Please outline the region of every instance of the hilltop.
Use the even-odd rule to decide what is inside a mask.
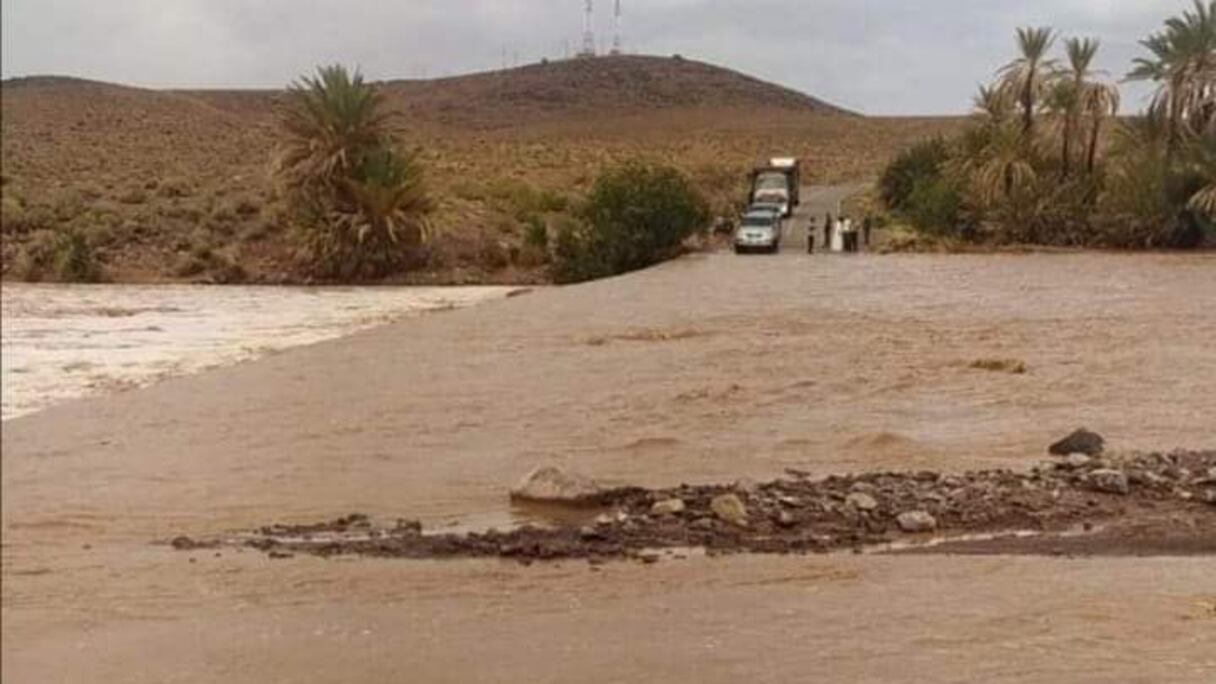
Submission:
[[[403,105],[403,110],[419,118],[436,120],[448,124],[499,127],[517,122],[584,116],[623,116],[666,110],[692,108],[729,108],[772,109],[814,114],[845,114],[843,110],[808,95],[727,69],[687,59],[644,56],[618,56],[539,63],[510,70],[422,81],[389,81],[383,85]]]
[[[543,279],[543,263],[519,254],[526,223],[539,220],[552,226],[564,219],[601,167],[627,158],[646,157],[684,168],[723,213],[740,197],[747,167],[774,153],[806,157],[811,182],[831,182],[872,177],[894,150],[911,140],[954,128],[957,119],[873,119],[854,115],[815,98],[726,69],[684,59],[628,56],[541,63],[504,71],[422,81],[391,80],[379,84],[401,119],[407,144],[421,148],[437,210],[432,219],[438,236],[408,279],[445,282],[516,282]],[[273,107],[282,90],[153,90],[61,77],[11,79],[1,85],[3,159],[2,247],[5,278],[23,277],[23,255],[46,246],[56,231],[69,226],[84,234],[112,279],[293,282],[291,231],[269,171],[278,139]]]

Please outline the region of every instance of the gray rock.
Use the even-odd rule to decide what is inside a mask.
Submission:
[[[1191,473],[1188,469],[1177,466],[1170,466],[1164,469],[1163,474],[1167,477],[1174,480],[1184,482],[1190,479]]]
[[[682,512],[687,508],[685,503],[682,499],[676,498],[657,502],[651,507],[650,513],[653,515],[675,515]]]
[[[1204,499],[1207,503],[1211,505],[1216,506],[1216,489],[1206,489],[1203,495]]]
[[[511,499],[552,503],[579,504],[592,503],[603,493],[603,489],[593,480],[582,475],[568,472],[556,467],[541,467],[526,475],[510,493]]]
[[[915,533],[929,532],[937,529],[937,521],[932,515],[925,511],[908,511],[900,514],[896,519],[900,527],[904,532]]]
[[[754,494],[758,491],[759,487],[758,483],[750,477],[745,477],[737,480],[734,484],[734,489],[739,492],[745,494],[750,495]]]
[[[1083,468],[1091,464],[1093,460],[1091,457],[1083,453],[1074,453],[1067,456],[1062,463],[1063,466],[1069,469],[1078,469]]]
[[[1097,456],[1103,453],[1105,445],[1105,439],[1100,435],[1082,428],[1049,446],[1048,450],[1051,455],[1064,456],[1075,453],[1080,453],[1090,456]]]
[[[1093,470],[1090,474],[1090,485],[1094,490],[1107,493],[1122,494],[1129,494],[1130,488],[1127,476],[1122,471],[1110,469]]]
[[[420,522],[415,520],[402,519],[398,518],[392,531],[396,536],[420,536],[422,533],[422,526]]]
[[[874,497],[864,492],[852,492],[846,499],[847,504],[860,511],[871,511],[877,509],[879,504]]]
[[[776,521],[779,526],[786,528],[792,527],[796,525],[798,521],[796,517],[791,513],[782,509],[776,516]]]
[[[722,494],[712,499],[710,508],[717,517],[729,523],[745,528],[748,524],[748,515],[746,507],[738,496],[734,494]]]

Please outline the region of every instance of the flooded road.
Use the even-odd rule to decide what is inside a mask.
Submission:
[[[359,511],[381,520],[420,518],[428,529],[513,518],[506,491],[536,464],[562,465],[610,482],[655,486],[770,478],[791,467],[819,474],[865,470],[1028,468],[1043,458],[1046,445],[1082,424],[1107,436],[1111,449],[1211,448],[1216,440],[1216,255],[811,255],[790,252],[770,257],[694,256],[629,276],[533,294],[382,327],[123,394],[63,404],[5,423],[3,458],[4,681],[569,681],[768,681],[1211,682],[1216,665],[1216,558],[692,557],[652,565],[567,563],[527,567],[490,561],[271,560],[255,552],[174,552],[154,540],[248,529],[269,522],[311,522]]]
[[[326,288],[93,285],[83,286],[6,283],[0,291],[3,321],[2,346],[3,419],[26,414],[69,399],[140,387],[165,378],[190,374],[211,367],[252,359],[283,349],[330,339],[427,311],[464,307],[504,296],[512,289],[496,287],[434,288]]]

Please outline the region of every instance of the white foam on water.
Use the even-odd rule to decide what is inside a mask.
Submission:
[[[144,386],[164,378],[195,373],[213,367],[253,359],[278,350],[318,342],[428,311],[465,307],[507,296],[515,287],[296,287],[155,285],[39,285],[6,283],[0,290],[3,320],[0,361],[3,385],[2,416],[5,421],[74,398]]]

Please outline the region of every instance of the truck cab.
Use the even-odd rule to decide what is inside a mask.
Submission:
[[[782,207],[782,217],[789,217],[800,203],[801,175],[801,165],[798,159],[789,157],[779,157],[770,159],[768,166],[756,168],[752,173],[752,181],[748,204],[772,204]]]

